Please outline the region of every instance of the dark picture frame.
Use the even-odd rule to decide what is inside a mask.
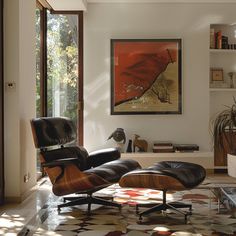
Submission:
[[[116,115],[154,114],[182,114],[182,39],[111,39],[111,114]]]

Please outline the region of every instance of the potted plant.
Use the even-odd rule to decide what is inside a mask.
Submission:
[[[225,151],[227,151],[228,174],[234,177],[236,177],[236,99],[233,97],[234,102],[232,106],[226,106],[226,109],[219,113],[216,118],[213,122],[213,130],[214,142],[215,148],[218,147]]]

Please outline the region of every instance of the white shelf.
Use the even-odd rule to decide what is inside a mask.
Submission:
[[[210,51],[210,53],[230,53],[228,54],[232,53],[236,53],[236,49],[209,49]]]
[[[134,158],[139,157],[165,157],[163,158],[169,157],[173,158],[174,157],[181,157],[185,158],[192,157],[200,157],[213,156],[213,152],[208,151],[202,152],[204,151],[194,151],[192,152],[173,152],[163,153],[145,152],[139,152],[125,153],[121,153],[121,156],[126,157]]]
[[[214,169],[214,157],[213,152],[207,151],[205,152],[201,151],[197,151],[195,152],[182,152],[162,153],[154,153],[148,152],[138,153],[140,152],[134,153],[122,153],[121,155],[121,159],[133,159],[139,162],[140,165],[144,168],[148,167],[159,161],[180,161],[194,163],[201,165],[207,169]]]
[[[208,89],[212,92],[219,92],[217,91],[221,92],[219,91],[224,92],[235,92],[236,90],[236,88],[210,88]]]

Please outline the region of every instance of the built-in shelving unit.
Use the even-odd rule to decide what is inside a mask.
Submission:
[[[236,88],[210,88],[209,90],[212,92],[236,92]]]
[[[209,31],[210,33],[209,58],[210,58],[209,79],[210,113],[210,120],[214,119],[218,113],[225,109],[225,106],[231,106],[233,103],[233,97],[236,97],[236,34],[236,25],[226,24],[212,24]],[[214,165],[218,167],[225,168],[227,165],[227,160],[225,152],[220,152],[215,149],[214,158]],[[217,71],[217,70],[221,71],[222,76],[217,77],[213,78],[213,71]],[[230,78],[229,72],[234,72],[234,76]]]
[[[214,169],[214,157],[213,152],[195,151],[197,152],[180,152],[160,153],[143,152],[129,153],[122,153],[121,155],[121,159],[133,159],[139,162],[143,169],[144,168],[149,167],[153,165],[155,163],[161,161],[180,161],[193,163],[198,164],[203,166],[207,169]]]

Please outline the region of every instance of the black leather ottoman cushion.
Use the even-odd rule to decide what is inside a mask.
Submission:
[[[192,188],[198,185],[205,179],[206,173],[205,169],[201,166],[197,164],[185,162],[175,161],[161,161],[163,162],[159,162],[148,168],[139,170],[135,170],[126,174],[125,176],[132,175],[138,176],[141,175],[145,176],[150,175],[170,176],[178,180],[181,184],[187,188]]]
[[[205,179],[206,173],[205,169],[201,166],[197,164],[185,162],[173,161],[164,161],[162,162],[156,163],[155,165],[148,168],[148,170],[152,170],[157,171],[161,174],[166,175],[173,177],[177,179],[187,188],[192,188],[198,185]]]

